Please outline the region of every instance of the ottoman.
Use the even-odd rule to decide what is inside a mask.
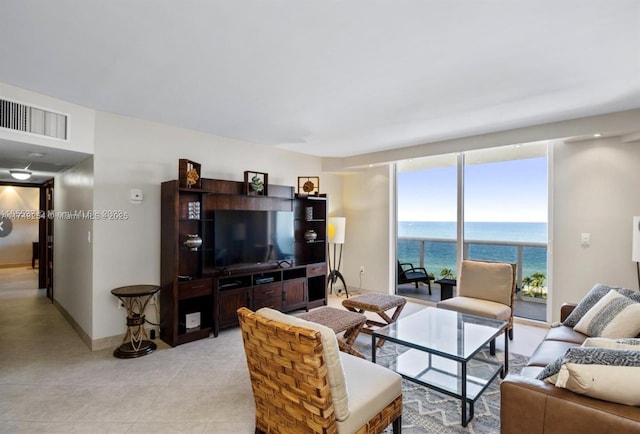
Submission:
[[[398,318],[407,301],[403,297],[372,292],[368,293],[348,299],[342,301],[342,305],[349,310],[358,313],[371,312],[376,314],[385,322],[369,319],[367,319],[365,325],[361,330],[363,333],[371,334],[373,330],[394,323]],[[383,345],[384,340],[380,339],[377,345],[379,347]],[[386,312],[392,309],[395,309],[390,317]]]

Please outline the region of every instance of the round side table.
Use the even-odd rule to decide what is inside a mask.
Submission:
[[[127,331],[122,344],[114,350],[113,355],[118,358],[134,358],[146,355],[152,352],[157,348],[156,344],[148,339],[144,326],[145,322],[145,317],[144,313],[147,305],[154,294],[159,291],[160,287],[156,285],[133,285],[112,289],[111,293],[119,299],[123,304],[127,312]]]

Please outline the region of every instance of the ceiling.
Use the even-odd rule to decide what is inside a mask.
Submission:
[[[92,108],[324,157],[345,157],[562,120],[640,108],[640,1],[634,0],[304,0],[117,0],[100,2],[80,0],[2,0],[0,8],[0,81]]]
[[[71,151],[0,139],[0,182],[6,182],[18,184],[34,184],[39,185],[52,178],[58,173],[76,165],[90,156],[89,154]],[[26,168],[33,173],[28,180],[20,181],[12,178],[9,170],[14,169],[24,169]]]

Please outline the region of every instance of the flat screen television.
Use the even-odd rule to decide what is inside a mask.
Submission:
[[[285,260],[292,261],[294,257],[294,219],[293,212],[287,211],[259,211],[237,210],[215,210],[213,218],[214,230],[214,265],[216,269],[226,268],[231,269],[249,267],[256,264],[275,263]]]

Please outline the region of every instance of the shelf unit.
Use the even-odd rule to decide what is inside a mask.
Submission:
[[[214,322],[212,306],[213,298],[211,278],[203,277],[203,255],[212,249],[206,232],[207,226],[202,207],[204,191],[200,189],[180,188],[177,180],[163,183],[161,187],[161,199],[162,203],[161,216],[161,291],[160,295],[161,313],[161,338],[170,345],[174,346],[209,336],[213,328]],[[187,330],[185,323],[186,314],[200,312],[201,320],[200,327]],[[184,245],[188,235],[197,235],[203,239],[202,246],[193,251]],[[190,211],[190,204],[199,203],[200,211],[197,216],[193,205]]]
[[[327,246],[327,196],[322,196],[297,195],[294,204],[294,226],[297,262],[307,266],[308,302],[308,309],[326,304],[326,285],[327,268],[326,264]],[[305,238],[305,234],[308,230],[312,230],[318,235],[315,240],[309,241]]]
[[[217,336],[220,329],[236,326],[238,322],[236,312],[239,307],[248,307],[255,310],[266,306],[286,312],[326,305],[326,234],[326,197],[310,197],[294,196],[293,187],[269,185],[269,196],[248,196],[244,194],[244,184],[240,182],[206,179],[201,179],[200,189],[180,187],[179,180],[163,182],[161,188],[162,209],[161,214],[161,338],[170,345],[174,346],[213,335]],[[213,218],[215,210],[273,210],[294,212],[294,235],[295,263],[283,269],[273,264],[256,265],[250,269],[228,271],[214,268]],[[186,329],[186,314],[200,312],[200,328]],[[202,240],[202,245],[193,251],[184,245],[188,235],[198,235]],[[317,238],[311,242],[304,239],[304,232],[312,228],[317,234]],[[190,212],[190,204],[199,203],[200,215]],[[312,218],[306,218],[307,209],[311,208]]]

